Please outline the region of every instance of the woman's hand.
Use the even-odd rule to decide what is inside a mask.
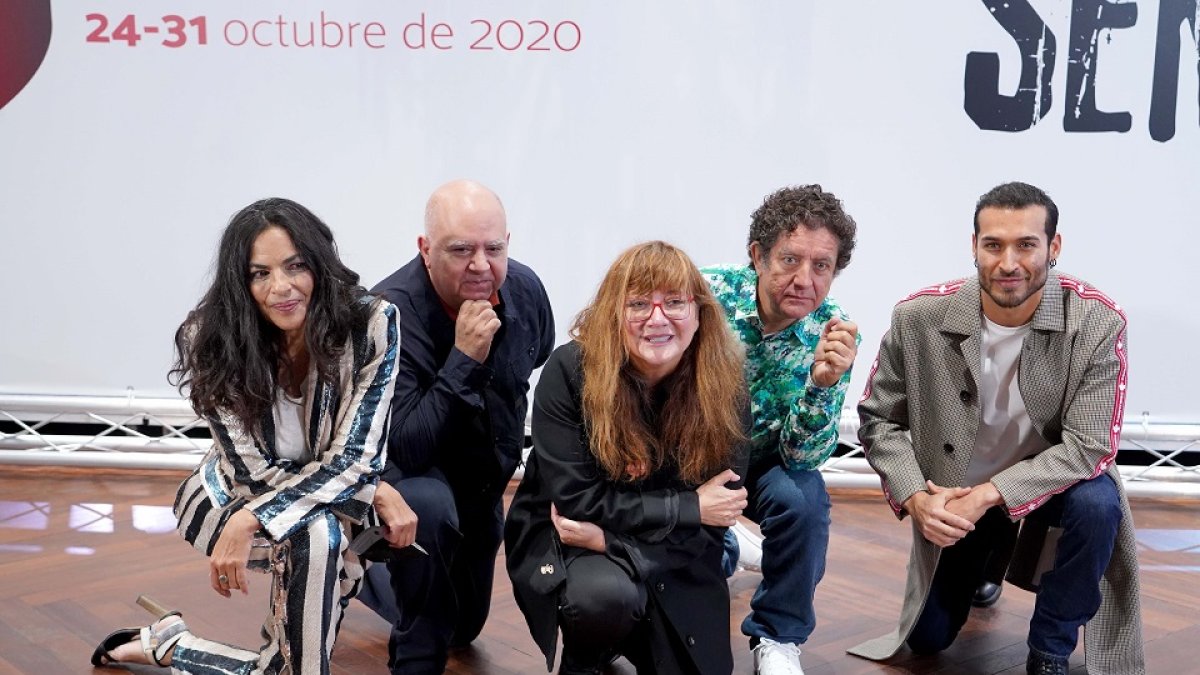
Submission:
[[[603,531],[597,524],[572,520],[561,516],[558,512],[556,507],[552,502],[551,507],[551,520],[563,544],[602,553],[605,549],[605,540]]]
[[[725,487],[726,483],[739,480],[739,476],[730,468],[707,481],[697,488],[701,518],[701,523],[708,526],[727,527],[731,526],[747,505],[747,492],[745,488],[730,490]]]
[[[257,518],[251,511],[243,508],[234,513],[225,524],[210,556],[210,584],[216,592],[227,598],[231,596],[230,590],[240,590],[244,595],[248,593],[247,567],[253,536],[261,528]]]
[[[373,504],[383,524],[381,529],[383,536],[390,546],[397,548],[406,547],[414,543],[417,531],[418,517],[396,489],[384,480],[380,480],[376,488]]]

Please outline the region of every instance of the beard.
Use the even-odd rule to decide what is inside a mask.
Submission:
[[[1047,261],[1042,265],[1031,271],[1030,275],[1025,280],[1025,285],[1011,290],[996,287],[994,280],[981,269],[978,274],[980,285],[984,292],[1000,307],[1007,309],[1015,308],[1020,306],[1043,289],[1047,281],[1048,273],[1048,256]],[[1024,275],[1023,271],[1016,275],[999,277],[1003,279],[1013,279],[1020,278]]]

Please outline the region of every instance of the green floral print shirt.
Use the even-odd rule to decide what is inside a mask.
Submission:
[[[724,308],[728,322],[746,349],[745,373],[751,402],[752,424],[751,461],[759,461],[771,452],[778,452],[786,467],[795,470],[817,469],[831,454],[837,445],[839,422],[851,374],[849,369],[832,388],[819,387],[809,380],[815,350],[825,325],[833,318],[850,319],[836,302],[828,297],[810,314],[777,333],[764,335],[756,298],[757,275],[751,264],[714,266],[701,269],[717,300]]]

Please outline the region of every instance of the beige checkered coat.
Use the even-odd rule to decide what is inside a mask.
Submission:
[[[941,486],[961,486],[970,462],[980,415],[978,400],[981,318],[979,283],[975,278],[923,289],[897,304],[859,408],[862,425],[859,434],[872,467],[879,473],[888,502],[899,517],[906,515],[900,506],[929,479]],[[1052,446],[993,477],[1013,519],[1021,518],[1075,483],[1108,471],[1120,489],[1121,483],[1115,464],[1126,390],[1125,318],[1118,305],[1085,282],[1052,272],[1024,343],[1019,368],[1019,386],[1034,427]],[[1101,583],[1103,598],[1099,611],[1085,629],[1085,653],[1089,673],[1145,673],[1133,520],[1121,488],[1124,515],[1113,556]],[[849,649],[849,653],[876,660],[889,658],[899,650],[920,615],[941,551],[914,530],[903,608],[897,631]]]

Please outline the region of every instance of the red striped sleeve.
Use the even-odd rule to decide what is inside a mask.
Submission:
[[[963,278],[944,283],[923,288],[909,295],[897,302],[896,306],[920,297],[929,296],[945,296],[955,294],[967,280]],[[878,367],[879,358],[877,354],[870,371],[864,391],[859,401],[861,403],[869,397],[872,389],[872,383]]]
[[[1109,427],[1109,452],[1096,464],[1088,480],[1095,478],[1107,470],[1115,460],[1118,452],[1127,392],[1127,378],[1128,372],[1125,339],[1127,323],[1127,317],[1120,305],[1098,289],[1089,286],[1080,280],[1066,275],[1059,275],[1060,284],[1063,289],[1074,293],[1082,299],[1098,301],[1121,317],[1122,325],[1114,348],[1119,367],[1113,394],[1114,404]],[[1044,504],[1048,499],[1068,489],[1069,485],[1061,489],[1041,495],[1027,503],[1007,509],[1012,517],[1022,517]]]
[[[898,302],[897,306],[917,298],[927,296],[944,296],[951,295],[957,292],[968,279],[964,278],[922,288],[907,296]],[[864,391],[858,403],[865,401],[871,394],[873,380],[879,366],[879,356],[877,355],[869,373]],[[902,511],[902,506],[895,501],[885,480],[881,475],[880,480],[883,492],[891,508],[898,514]],[[869,455],[869,449],[864,445],[864,456]]]

